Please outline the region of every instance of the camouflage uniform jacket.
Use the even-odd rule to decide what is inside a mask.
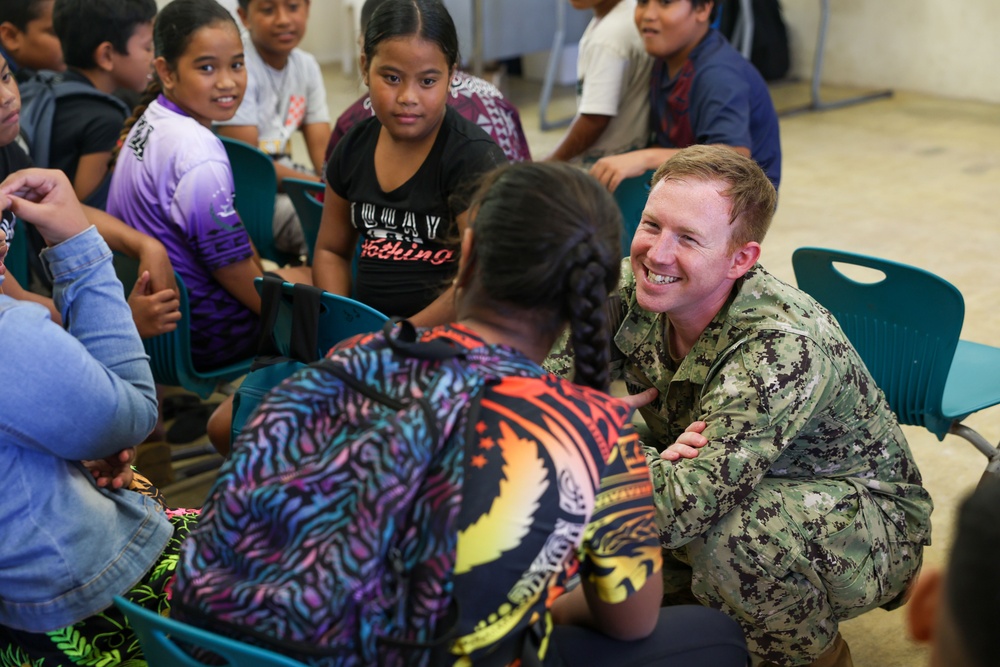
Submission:
[[[655,386],[659,396],[640,411],[653,438],[646,442],[663,545],[674,550],[703,534],[751,494],[762,479],[788,479],[811,507],[799,524],[807,537],[829,527],[816,518],[829,511],[833,522],[837,513],[858,507],[853,490],[867,489],[900,542],[929,544],[931,502],[906,441],[882,393],[832,315],[803,292],[780,281],[757,264],[735,285],[732,297],[711,322],[686,357],[678,363],[671,360],[667,348],[667,315],[645,311],[637,304],[635,280],[627,257],[623,262],[618,305],[612,304],[612,318],[619,318],[612,351],[612,378],[624,379],[631,395]],[[695,420],[708,422],[704,434],[709,441],[696,458],[671,463],[657,456]],[[563,375],[572,358],[557,354],[545,366]]]

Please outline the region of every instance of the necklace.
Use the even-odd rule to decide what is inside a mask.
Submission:
[[[274,113],[277,117],[280,114],[283,97],[284,86],[288,68],[287,62],[285,67],[279,70],[275,70],[265,62],[262,63],[265,72],[270,82],[272,91],[275,99]]]

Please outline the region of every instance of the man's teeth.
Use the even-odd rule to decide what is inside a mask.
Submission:
[[[679,277],[669,276],[664,276],[656,274],[650,271],[647,271],[650,282],[657,284],[668,284],[679,281]]]

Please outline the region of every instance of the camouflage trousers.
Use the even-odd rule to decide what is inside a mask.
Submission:
[[[890,521],[867,489],[846,481],[827,480],[803,481],[765,479],[750,496],[721,519],[710,531],[678,549],[665,551],[664,588],[668,600],[671,593],[692,593],[699,603],[724,611],[741,623],[752,654],[779,665],[805,665],[816,659],[831,645],[837,635],[839,622],[879,607],[894,608],[900,605],[922,562],[922,547],[906,540],[905,530]]]

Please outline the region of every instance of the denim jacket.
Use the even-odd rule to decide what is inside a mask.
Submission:
[[[157,503],[133,491],[99,489],[80,461],[105,457],[141,442],[154,426],[157,412],[154,385],[147,358],[112,266],[110,249],[93,227],[41,253],[53,281],[54,299],[67,328],[54,324],[43,307],[0,295],[0,333],[3,385],[0,389],[0,493],[0,624],[37,633],[67,626],[110,607],[113,598],[139,581],[160,555],[172,534],[171,524]]]

